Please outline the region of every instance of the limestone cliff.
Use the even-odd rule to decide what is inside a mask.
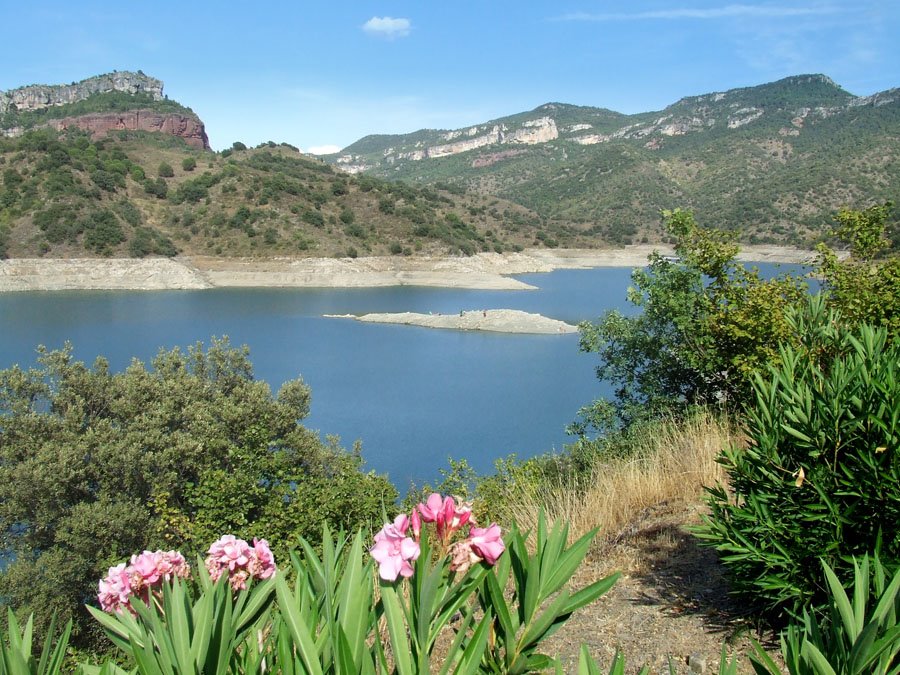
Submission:
[[[141,93],[148,94],[155,100],[163,100],[163,82],[139,72],[117,71],[112,73],[96,76],[68,85],[29,85],[0,93],[0,114],[5,113],[15,106],[15,110],[22,112],[69,104],[83,100],[94,94],[118,91],[132,94]]]

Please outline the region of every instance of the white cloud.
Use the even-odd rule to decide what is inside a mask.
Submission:
[[[341,146],[335,145],[322,145],[320,146],[313,146],[308,148],[305,152],[309,154],[316,155],[323,155],[337,153],[342,149]]]
[[[381,17],[372,17],[361,27],[365,32],[371,35],[391,40],[400,37],[406,37],[411,32],[411,22],[405,18]]]
[[[767,5],[755,5],[733,4],[720,7],[698,9],[690,8],[676,8],[626,13],[597,13],[577,12],[555,17],[560,21],[588,21],[599,22],[645,20],[665,20],[694,19],[701,20],[744,17],[786,17],[831,14],[837,12],[836,8],[828,6],[806,7]]]

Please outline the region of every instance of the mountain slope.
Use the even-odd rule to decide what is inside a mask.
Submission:
[[[700,221],[739,231],[746,241],[807,244],[821,237],[831,212],[842,205],[860,206],[897,197],[900,190],[900,90],[895,89],[868,97],[855,97],[823,75],[803,75],[764,85],[684,98],[661,111],[628,116],[603,109],[551,103],[527,112],[456,131],[423,130],[404,136],[368,136],[328,159],[341,169],[424,184],[447,183],[514,201],[551,220],[612,242],[627,243],[643,237],[658,239],[659,210],[678,206],[694,208]]]

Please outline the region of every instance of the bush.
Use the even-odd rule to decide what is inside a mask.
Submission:
[[[188,172],[192,171],[196,168],[197,164],[195,157],[185,157],[182,161],[182,167],[184,171]]]
[[[158,176],[162,178],[168,178],[174,176],[174,170],[171,165],[165,162],[160,162],[157,172]]]
[[[778,365],[769,366],[766,376],[758,375],[754,383],[755,403],[747,412],[748,448],[727,448],[719,458],[727,473],[730,492],[720,485],[710,490],[709,502],[712,512],[699,533],[706,544],[716,548],[733,578],[735,589],[753,603],[774,614],[796,613],[806,606],[822,606],[825,593],[820,581],[820,558],[845,577],[850,557],[878,550],[888,568],[900,563],[900,357],[900,344],[888,340],[886,329],[866,325],[850,328],[842,324],[840,315],[825,308],[824,298],[816,297],[803,312],[792,313],[788,320],[801,340],[799,346],[782,346]]]

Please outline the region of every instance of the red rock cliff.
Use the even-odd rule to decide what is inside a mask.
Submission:
[[[196,148],[209,149],[208,139],[203,122],[197,118],[174,113],[159,113],[149,110],[136,110],[132,111],[108,113],[95,113],[49,121],[47,125],[59,131],[72,127],[90,131],[95,140],[110,131],[124,130],[158,132],[174,135],[185,139],[188,144]]]

